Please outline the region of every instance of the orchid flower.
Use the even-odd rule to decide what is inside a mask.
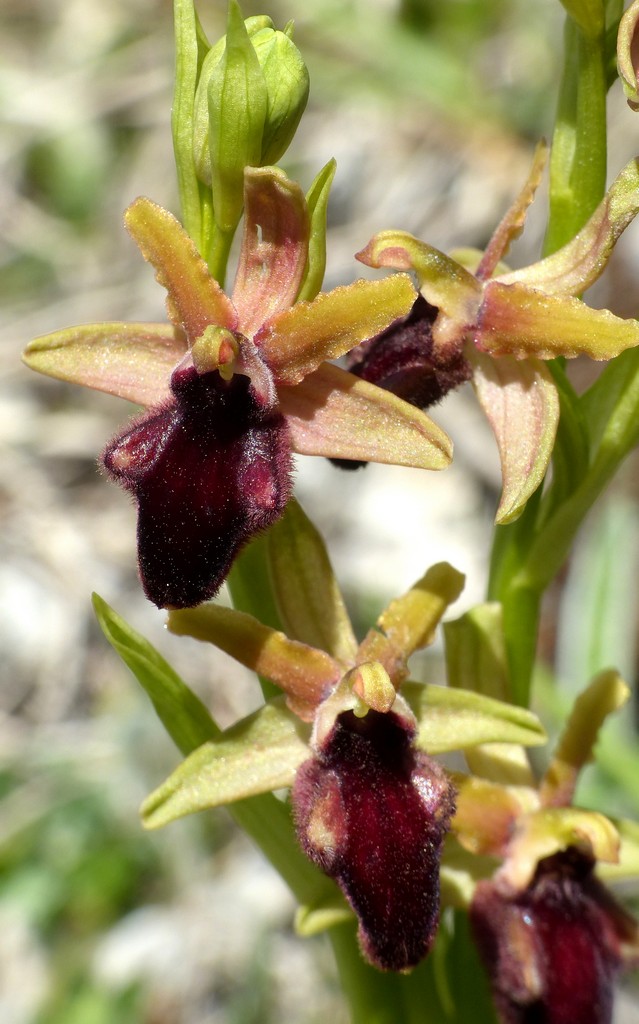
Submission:
[[[169,324],[101,323],[66,329],[32,341],[24,357],[28,365],[41,372],[123,397],[149,409],[108,444],[100,460],[107,474],[132,494],[138,505],[138,547],[140,572],[146,595],[160,607],[192,606],[216,594],[240,546],[279,517],[291,491],[291,451],[349,459],[362,459],[435,469],[446,467],[452,457],[449,439],[427,416],[388,393],[328,363],[408,314],[416,293],[406,274],[375,282],[361,281],[317,295],[311,266],[314,244],[308,205],[298,185],[276,168],[247,168],[245,175],[245,224],[234,289],[230,299],[212,277],[189,236],[171,214],[144,197],[136,200],[125,214],[127,228],[168,293]]]
[[[382,970],[404,970],[416,965],[430,950],[439,920],[439,858],[454,805],[454,791],[446,772],[431,755],[488,742],[543,743],[546,736],[533,713],[474,693],[406,681],[409,655],[432,642],[438,621],[462,589],[463,576],[445,563],[433,567],[406,594],[392,602],[358,645],[320,536],[293,500],[267,537],[271,575],[279,613],[288,635],[266,626],[249,615],[211,603],[198,608],[171,611],[168,624],[172,632],[212,643],[276,684],[285,694],[198,748],[144,804],[143,819],[148,827],[159,827],[183,815],[290,786],[298,838],[308,857],[338,884],[359,921],[359,938],[365,957]],[[301,912],[307,934],[349,916],[342,900],[329,907],[320,905]]]
[[[465,252],[455,259],[402,231],[387,230],[375,236],[356,257],[368,266],[415,271],[421,294],[407,322],[364,344],[350,359],[351,372],[394,391],[423,408],[442,397],[448,390],[471,378],[479,401],[495,435],[501,459],[503,490],[496,517],[498,524],[515,520],[544,477],[552,453],[559,415],[557,386],[543,360],[584,355],[601,361],[639,344],[639,322],[616,317],[608,311],[592,309],[577,298],[604,270],[617,239],[639,210],[639,160],[628,163],[582,230],[563,249],[522,270],[510,271],[500,263],[510,244],[522,231],[526,211],[537,189],[545,156],[544,147],[539,147],[529,180],[495,231],[483,256]]]
[[[580,770],[592,757],[592,749],[604,718],[627,700],[630,691],[615,671],[601,672],[577,700],[549,766],[538,786],[521,775],[523,761],[519,758],[517,783],[505,781],[506,750],[501,749],[501,767],[483,772],[488,777],[455,777],[458,790],[456,815],[452,823],[457,842],[469,853],[503,860],[493,877],[478,881],[470,903],[471,922],[482,959],[489,975],[501,1024],[525,1024],[533,1019],[540,1024],[611,1024],[614,980],[622,967],[639,960],[639,930],[635,921],[619,906],[594,869],[613,879],[636,872],[637,844],[633,829],[624,822],[615,823],[600,813],[571,806]],[[511,751],[510,771],[516,766]]]

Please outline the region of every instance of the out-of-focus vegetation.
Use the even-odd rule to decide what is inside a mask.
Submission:
[[[8,1024],[305,1024],[342,1017],[323,943],[297,940],[290,934],[292,910],[280,886],[222,815],[181,823],[156,836],[142,833],[135,808],[175,762],[149,709],[96,635],[88,606],[91,588],[102,589],[130,617],[160,633],[161,621],[145,607],[135,576],[132,519],[127,506],[95,473],[94,456],[124,412],[108,401],[32,377],[19,367],[19,351],[30,336],[83,320],[159,318],[162,305],[153,281],[120,227],[123,208],[140,192],[176,208],[170,136],[172,17],[169,0],[5,0],[0,9],[3,58],[0,73],[0,357],[3,379],[0,442],[9,454],[0,479],[0,937],[0,1019]],[[350,256],[374,229],[393,226],[434,230],[434,244],[481,244],[524,174],[529,142],[552,128],[563,17],[558,0],[273,0],[265,6],[277,25],[296,19],[296,38],[312,72],[311,106],[287,165],[306,183],[333,153],[339,164],[331,211],[329,274],[354,273]],[[631,677],[637,669],[635,579],[627,567],[637,562],[636,485],[630,473],[623,493],[584,541],[570,579],[585,579],[563,593],[558,637],[549,618],[547,652],[558,649],[566,696],[613,657]],[[587,797],[603,808],[637,813],[639,766],[634,725],[607,725],[602,768],[590,776]],[[181,653],[183,674],[228,717],[237,713],[227,671],[191,648]],[[471,448],[464,471],[478,481],[469,518],[486,518],[493,478],[475,466]],[[211,38],[224,32],[224,3],[201,0],[202,19]],[[565,711],[564,691],[543,686],[543,710],[551,721]],[[617,600],[597,603],[613,575]],[[460,501],[451,496],[436,483],[434,500]],[[244,14],[265,13],[262,4],[245,2]],[[348,589],[349,566],[335,568]],[[359,594],[361,608],[377,601]]]

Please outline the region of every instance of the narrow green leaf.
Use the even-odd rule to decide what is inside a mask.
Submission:
[[[202,703],[152,645],[133,629],[98,595],[93,594],[93,604],[98,621],[106,638],[133,673],[150,698],[159,717],[171,737],[182,752],[188,754],[209,740],[219,738],[221,732]]]

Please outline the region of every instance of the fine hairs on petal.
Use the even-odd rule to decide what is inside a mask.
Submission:
[[[410,970],[426,956],[435,937],[439,919],[439,865],[442,842],[455,805],[452,787],[442,768],[425,754],[411,748],[412,731],[398,714],[370,711],[361,719],[349,711],[340,714],[316,756],[305,762],[298,771],[293,793],[298,835],[306,854],[338,883],[358,916],[360,944],[367,959],[381,970]]]
[[[240,374],[227,383],[214,371],[199,376],[193,367],[176,371],[172,379],[173,401],[145,416],[108,445],[101,460],[108,474],[134,495],[138,506],[138,549],[140,574],[146,595],[159,607],[192,607],[213,596],[220,587],[238,550],[257,532],[268,527],[282,512],[290,494],[291,467],[290,442],[285,422],[278,412],[262,408],[252,395],[248,379]]]

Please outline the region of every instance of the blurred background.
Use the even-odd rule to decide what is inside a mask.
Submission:
[[[135,569],[135,511],[125,495],[98,475],[95,456],[132,410],[125,403],[31,374],[18,359],[32,336],[86,321],[164,319],[163,294],[122,227],[122,211],[140,193],[178,212],[170,135],[173,52],[171,3],[163,0],[3,0],[0,10],[0,452],[0,1019],[6,1024],[310,1024],[330,1019],[346,1024],[329,951],[322,940],[299,940],[292,932],[293,904],[282,884],[221,812],[184,820],[155,835],[142,833],[138,804],[179,762],[143,695],[97,631],[89,596],[95,589],[155,644],[226,725],[255,708],[260,698],[249,675],[216,651],[166,635],[162,614],[143,600]],[[363,275],[351,256],[381,227],[405,228],[445,251],[460,245],[481,247],[525,178],[534,143],[552,130],[561,55],[562,8],[557,0],[269,0],[268,12],[280,28],[290,19],[311,73],[310,106],[284,165],[306,187],[331,155],[339,162],[330,208],[328,288]],[[467,588],[453,616],[482,599],[500,475],[493,441],[469,391],[460,391],[434,412],[456,444],[455,463],[444,475],[375,466],[347,475],[320,459],[298,459],[297,495],[323,531],[355,620],[364,630],[391,595],[400,593],[434,561],[446,558],[467,574]],[[633,684],[637,675],[638,465],[633,457],[582,532],[574,557],[546,603],[542,641],[547,668],[537,680],[537,707],[552,733],[593,671],[615,663]],[[599,768],[587,772],[578,798],[607,811],[639,816],[636,710],[632,705],[604,730]],[[629,317],[639,313],[639,228],[626,235],[592,301]],[[639,149],[639,124],[616,85],[611,94],[610,177]],[[539,255],[545,210],[543,192],[511,262],[523,265]],[[225,3],[202,0],[200,12],[210,40],[224,32]],[[444,682],[438,646],[415,666],[421,678]],[[629,979],[619,1002],[618,1021],[635,1019]],[[576,366],[577,379],[586,384],[591,368]],[[244,0],[244,16],[266,11]]]

